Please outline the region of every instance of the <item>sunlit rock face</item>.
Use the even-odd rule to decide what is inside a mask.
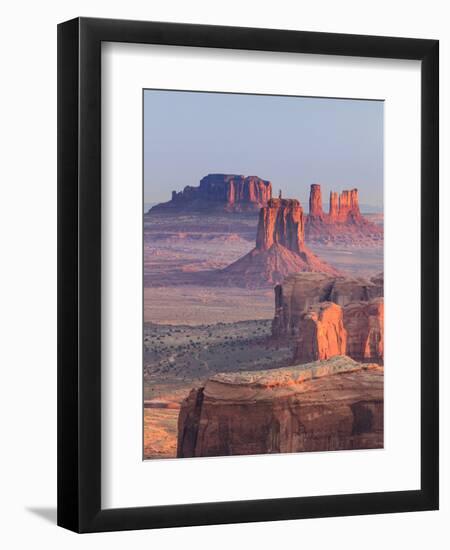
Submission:
[[[304,249],[304,213],[299,201],[295,199],[271,199],[266,207],[261,208],[259,218],[256,241],[256,248],[259,250],[268,250],[273,244],[278,244],[298,254]]]
[[[328,213],[323,211],[321,187],[319,184],[312,184],[310,190],[309,213],[305,218],[305,235],[306,241],[321,244],[338,243],[352,245],[380,243],[383,239],[383,227],[368,221],[360,212],[358,189],[345,190],[340,193],[330,192]]]
[[[251,287],[257,287],[272,286],[283,281],[286,276],[292,273],[305,272],[323,273],[336,276],[340,273],[335,268],[323,261],[308,248],[304,241],[304,222],[305,218],[301,204],[297,199],[269,199],[268,205],[260,209],[255,248],[246,255],[222,270],[220,274],[223,284]]]
[[[272,185],[270,181],[262,179],[256,176],[248,176],[229,174],[210,174],[202,178],[198,187],[187,186],[180,192],[172,191],[172,199],[168,202],[159,204],[153,207],[150,212],[195,212],[211,212],[211,210],[234,212],[258,212],[260,208],[266,205],[272,196]]]
[[[383,368],[375,365],[360,364],[347,357],[335,357],[327,361],[320,361],[306,365],[262,371],[213,375],[202,387],[193,389],[182,404],[178,422],[177,457],[186,457],[237,455],[354,449],[383,448]]]
[[[275,286],[275,313],[272,325],[272,333],[275,338],[283,338],[291,342],[294,349],[293,360],[300,363],[325,359],[337,355],[347,355],[358,361],[368,361],[383,364],[384,358],[384,317],[383,278],[381,273],[369,280],[360,278],[340,277],[332,277],[325,274],[311,274],[302,273],[288,276],[282,285]]]
[[[310,307],[307,312],[303,314],[300,321],[299,332],[295,355],[295,359],[301,363],[306,363],[318,360],[325,360],[337,355],[345,355],[347,350],[347,332],[344,327],[343,316],[343,312],[341,307],[331,302],[322,302]]]
[[[352,302],[366,302],[384,296],[384,279],[381,273],[369,279],[330,275],[325,273],[295,273],[287,276],[281,284],[275,287],[275,313],[273,321],[272,332],[275,337],[289,337],[298,335],[299,323],[302,316],[312,305],[327,301],[333,302],[343,307]]]

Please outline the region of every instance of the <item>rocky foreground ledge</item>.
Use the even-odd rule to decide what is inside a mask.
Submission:
[[[252,372],[218,374],[208,379],[203,388],[194,388],[182,403],[178,423],[177,457],[215,456],[379,448],[383,448],[383,367],[373,364],[361,364],[345,356],[337,356],[328,360],[285,368]]]

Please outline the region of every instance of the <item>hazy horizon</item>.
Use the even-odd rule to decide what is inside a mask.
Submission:
[[[180,191],[187,185],[197,186],[202,177],[210,173],[255,175],[272,182],[274,196],[281,189],[284,197],[299,198],[307,211],[310,184],[321,183],[324,209],[327,209],[329,192],[358,187],[360,204],[378,211],[383,207],[383,101],[192,92],[144,90],[144,203],[162,202],[170,200],[172,190]]]

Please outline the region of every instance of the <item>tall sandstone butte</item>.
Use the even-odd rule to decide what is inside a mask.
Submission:
[[[183,211],[206,212],[213,210],[233,212],[256,212],[272,198],[272,185],[270,181],[264,180],[256,176],[248,176],[229,174],[209,174],[201,179],[198,187],[187,186],[180,192],[172,191],[172,199],[165,203],[160,203],[152,208],[151,212]]]
[[[329,199],[329,208],[328,213],[323,212],[321,188],[319,184],[312,184],[310,190],[309,213],[305,221],[305,235],[307,241],[322,243],[337,242],[348,244],[374,244],[383,240],[383,228],[367,220],[360,212],[358,189],[344,190],[341,194],[331,191]]]
[[[334,268],[317,257],[305,244],[304,234],[305,230],[305,215],[299,201],[295,199],[271,198],[265,207],[261,208],[258,223],[255,248],[238,260],[220,271],[220,280],[224,283],[248,287],[255,287],[272,286],[283,281],[287,274],[301,272],[318,272],[336,276],[340,273]]]
[[[178,423],[177,457],[188,457],[237,455],[378,448],[383,448],[383,368],[375,365],[362,365],[347,357],[334,357],[330,360],[303,365],[264,371],[218,374],[207,380],[203,387],[193,389],[187,398],[182,402]]]
[[[303,210],[298,200],[294,199],[271,199],[268,203],[268,205],[260,210],[259,220],[256,239],[256,248],[263,251],[271,248],[274,244],[278,244],[298,254],[304,249],[304,217]]]
[[[319,184],[312,184],[311,186],[309,204],[309,217],[314,218],[323,219],[324,215],[322,204],[322,197],[321,188]]]

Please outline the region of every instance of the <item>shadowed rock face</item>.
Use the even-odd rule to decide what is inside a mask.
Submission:
[[[312,305],[327,301],[333,302],[341,306],[345,306],[352,302],[367,302],[384,295],[383,282],[383,274],[381,273],[370,279],[333,276],[322,273],[298,273],[287,276],[281,285],[275,286],[275,314],[272,327],[272,334],[276,337],[289,337],[298,335],[300,320]]]
[[[372,365],[361,365],[346,357],[336,357],[328,361],[281,369],[243,373],[220,374],[209,379],[202,388],[193,389],[188,397],[183,401],[178,422],[177,457],[184,457],[238,455],[354,449],[383,448],[383,368]]]
[[[272,195],[272,185],[270,181],[264,180],[256,176],[231,175],[223,174],[209,174],[200,181],[199,187],[187,186],[180,192],[173,191],[171,201],[154,206],[150,212],[180,211],[209,212],[213,209],[234,212],[258,211],[261,207],[266,205]]]
[[[340,195],[334,191],[330,193],[328,213],[323,213],[321,187],[317,184],[313,184],[310,189],[309,214],[305,220],[305,235],[307,241],[322,243],[335,242],[343,242],[348,244],[366,242],[377,242],[383,240],[383,228],[367,220],[360,212],[358,190],[356,189],[342,191]]]
[[[383,298],[377,298],[369,302],[357,302],[346,305],[343,310],[344,322],[347,332],[347,354],[357,360],[363,361],[368,360],[383,363],[384,357],[384,307]]]
[[[237,261],[220,271],[220,277],[224,284],[252,287],[271,286],[280,282],[290,273],[305,272],[318,272],[336,276],[340,273],[334,268],[316,256],[304,243],[304,213],[299,201],[292,199],[271,199],[266,206],[260,211],[255,248]]]
[[[342,277],[334,278],[321,274],[296,274],[286,278],[285,282],[275,288],[275,314],[272,326],[273,337],[287,338],[295,346],[294,361],[301,363],[329,358],[335,355],[345,354],[359,361],[370,361],[382,364],[384,359],[384,320],[383,283],[382,275],[378,275],[370,280],[346,278]]]

